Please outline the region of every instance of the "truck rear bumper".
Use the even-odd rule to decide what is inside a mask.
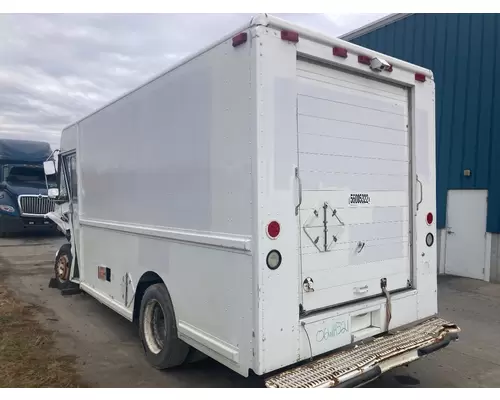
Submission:
[[[368,340],[363,341],[350,348],[310,362],[306,364],[280,373],[267,379],[265,383],[267,388],[315,388],[356,387],[361,386],[377,378],[383,373],[396,367],[407,364],[435,351],[445,347],[451,342],[457,340],[460,331],[459,327],[439,318],[431,318],[412,327],[403,329]]]
[[[0,233],[13,233],[11,234],[19,233],[27,231],[40,231],[47,232],[56,230],[56,225],[50,220],[43,217],[25,217],[5,215],[0,215]]]

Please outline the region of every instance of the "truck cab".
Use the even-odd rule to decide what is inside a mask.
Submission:
[[[40,141],[15,140],[11,139],[0,139],[0,236],[6,236],[10,234],[16,234],[27,231],[55,231],[56,226],[50,219],[44,218],[47,213],[53,211],[54,206],[52,201],[48,198],[47,187],[55,186],[55,182],[51,177],[45,178],[43,163],[52,153],[49,143]]]

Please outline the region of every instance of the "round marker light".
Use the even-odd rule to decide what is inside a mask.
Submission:
[[[430,233],[428,233],[426,237],[426,243],[428,247],[431,247],[432,246],[434,242],[434,238],[432,234]]]
[[[267,227],[267,234],[271,239],[275,239],[279,236],[280,232],[280,225],[277,221],[273,221],[269,223]]]
[[[271,250],[268,254],[266,258],[266,262],[268,267],[272,270],[273,270],[277,269],[280,265],[282,260],[282,257],[279,251],[275,250]]]
[[[428,213],[426,217],[427,223],[429,225],[431,225],[433,222],[433,215],[432,213]]]

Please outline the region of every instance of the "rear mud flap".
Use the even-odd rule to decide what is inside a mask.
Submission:
[[[453,341],[457,340],[460,329],[457,325],[448,322],[439,318],[431,318],[415,326],[390,333],[368,341],[363,341],[351,348],[318,359],[266,379],[265,384],[267,388],[318,388],[357,387],[362,386],[377,378],[383,373],[396,367],[407,364],[435,351],[443,348]]]
[[[61,286],[56,278],[51,278],[48,287],[50,288],[59,289],[62,295],[64,296],[68,296],[72,295],[79,294],[82,292],[78,283],[70,282],[69,283],[66,287],[61,287]]]

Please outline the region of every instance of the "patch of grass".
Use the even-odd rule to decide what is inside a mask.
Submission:
[[[56,349],[53,333],[43,328],[35,318],[35,307],[24,303],[17,299],[0,281],[0,388],[5,387],[85,387],[75,368],[75,357],[62,356]]]

